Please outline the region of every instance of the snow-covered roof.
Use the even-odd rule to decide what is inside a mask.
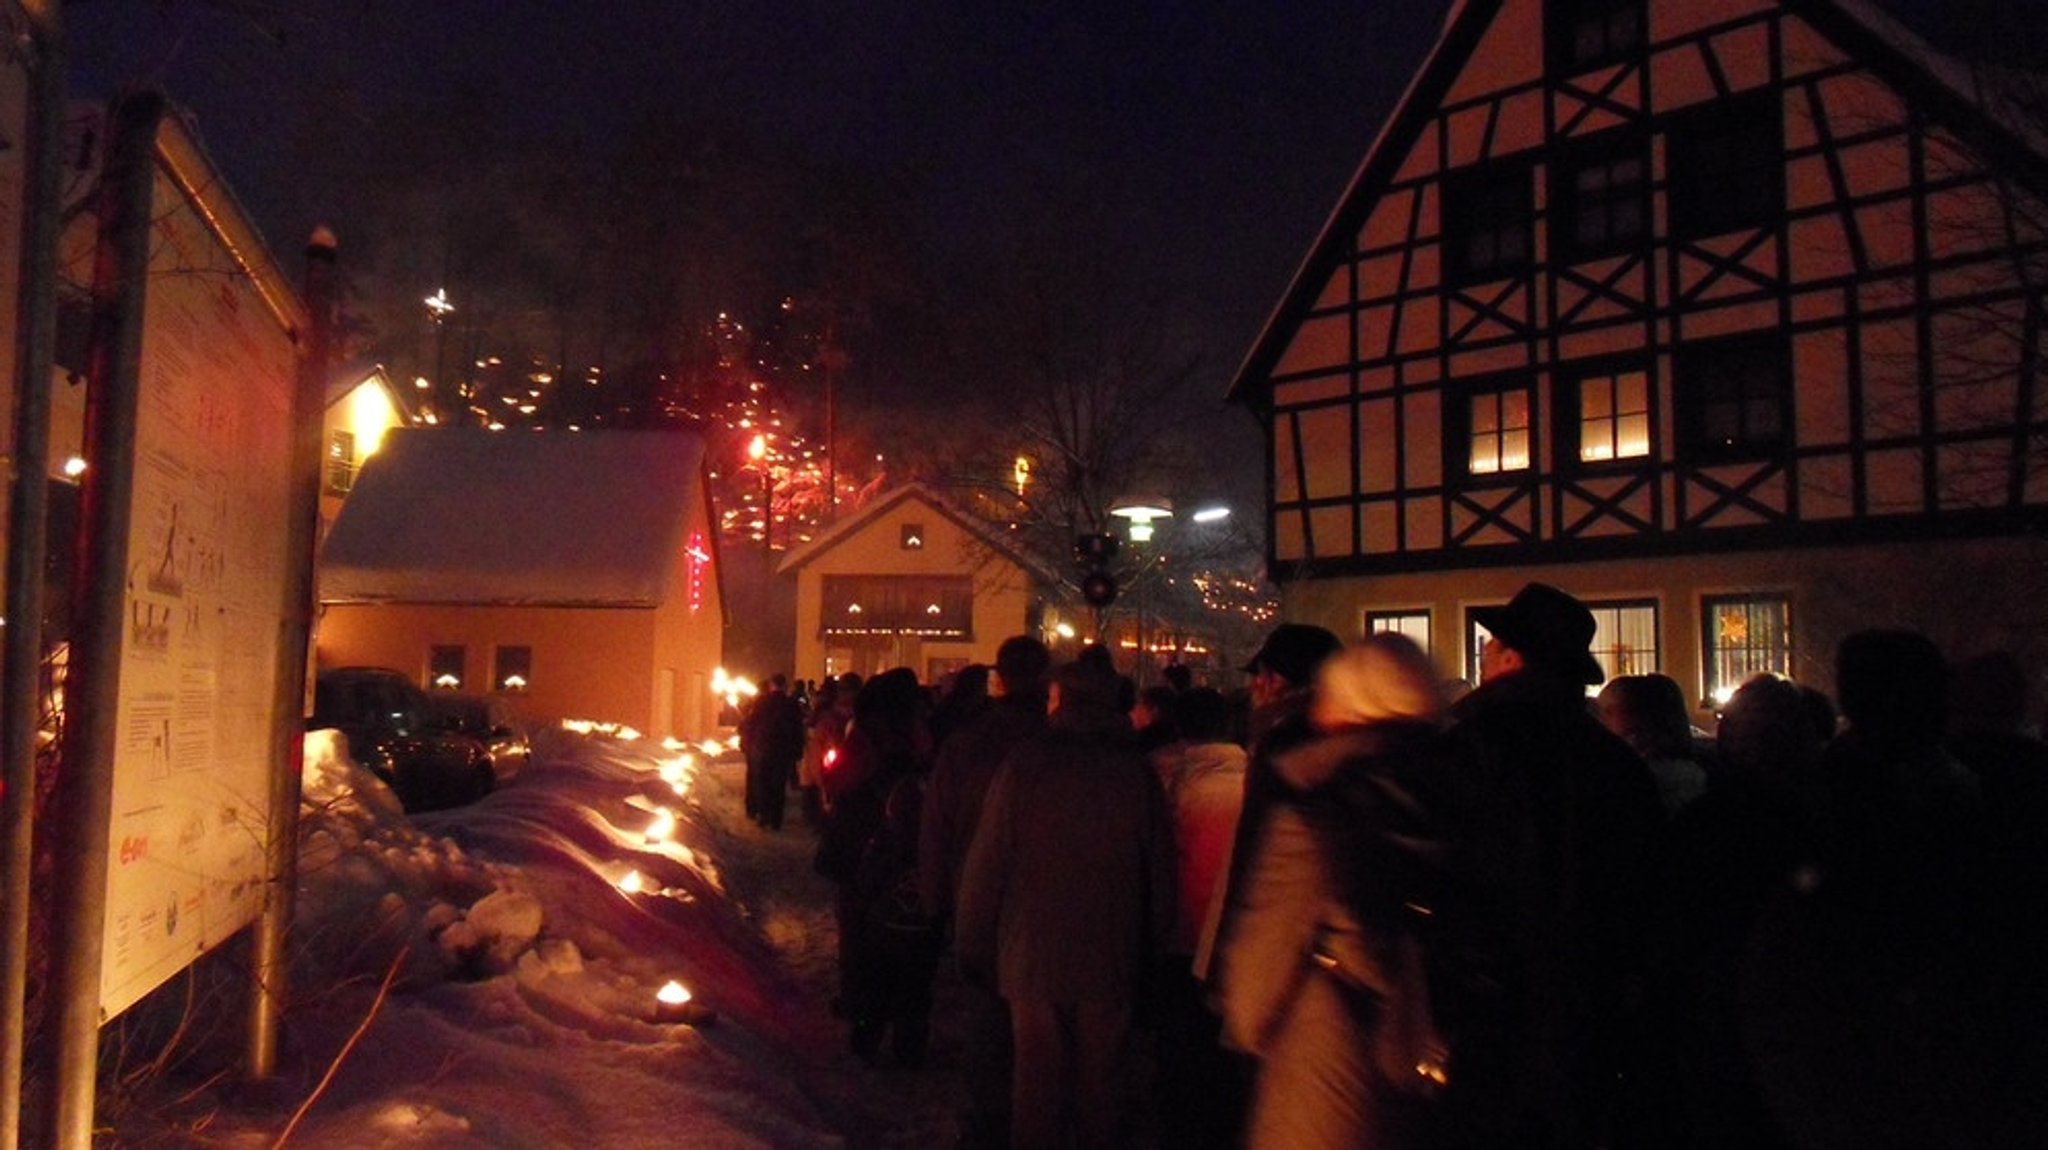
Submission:
[[[395,410],[399,412],[402,419],[409,421],[414,411],[413,401],[391,376],[385,365],[371,360],[359,359],[337,367],[330,373],[324,388],[323,403],[328,409],[341,402],[365,384],[375,384],[389,397]]]
[[[319,596],[323,603],[440,603],[567,606],[656,606],[684,547],[690,512],[705,496],[700,482],[704,446],[697,435],[677,431],[490,432],[479,429],[403,428],[391,431],[359,475],[319,556]]]

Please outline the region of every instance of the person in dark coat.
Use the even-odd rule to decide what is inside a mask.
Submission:
[[[1637,1028],[1655,875],[1653,853],[1664,817],[1655,782],[1645,762],[1593,716],[1585,691],[1605,677],[1590,651],[1596,620],[1579,600],[1547,584],[1529,583],[1504,606],[1474,610],[1474,619],[1490,635],[1481,652],[1482,682],[1452,708],[1460,750],[1455,799],[1473,885],[1500,900],[1486,915],[1503,927],[1496,977],[1505,984],[1489,1034],[1465,1036],[1448,1110],[1462,1144],[1565,1149],[1608,1144],[1618,1124]]]
[[[1650,1003],[1659,1111],[1643,1133],[1660,1135],[1642,1143],[1678,1150],[1778,1150],[1792,1145],[1767,1106],[1756,1066],[1742,1039],[1743,971],[1756,917],[1777,893],[1812,880],[1820,827],[1819,765],[1825,740],[1813,721],[1806,693],[1788,677],[1762,673],[1745,681],[1720,709],[1715,766],[1703,795],[1673,816],[1668,836],[1652,966]]]
[[[741,727],[740,734],[746,764],[745,807],[750,818],[768,829],[779,830],[783,823],[787,792],[805,748],[807,733],[802,707],[789,693],[786,675],[776,672],[755,701]]]
[[[1828,1148],[2013,1147],[2048,1145],[2039,1005],[2040,957],[2014,948],[2025,945],[2008,889],[1996,871],[1999,838],[1982,798],[1980,780],[1946,750],[1948,668],[1937,646],[1909,630],[1879,629],[1852,633],[1836,649],[1836,689],[1845,726],[1823,755],[1824,833],[1818,866],[1807,880],[1784,889],[1758,918],[1744,982],[1745,1036],[1758,1061],[1767,1096],[1795,1146]]]
[[[1128,1146],[1132,1133],[1133,1016],[1145,973],[1170,927],[1173,901],[1173,849],[1163,794],[1118,705],[1118,677],[1087,665],[1069,664],[1055,676],[1046,732],[1012,749],[993,783],[961,877],[954,934],[963,976],[995,987],[1010,1006],[1013,1037],[1012,1150]]]
[[[1051,656],[1044,643],[1028,634],[1009,637],[999,646],[994,667],[994,697],[988,706],[941,745],[926,790],[920,827],[920,888],[925,912],[946,925],[952,921],[961,870],[981,817],[989,787],[1010,750],[1045,730]],[[966,1036],[963,1059],[969,1107],[963,1121],[962,1150],[1006,1145],[1009,1136],[1011,1073],[1008,1007],[988,987],[969,985],[960,999]]]
[[[926,696],[911,669],[895,668],[868,679],[855,698],[852,721],[839,756],[827,778],[829,805],[816,856],[816,869],[836,884],[835,912],[839,933],[840,1013],[849,1021],[851,1049],[864,1060],[875,1061],[886,1037],[900,1061],[914,1063],[922,1060],[926,1035],[920,1010],[928,1012],[930,979],[936,970],[937,948],[900,951],[883,943],[899,940],[876,930],[880,897],[895,890],[894,871],[885,884],[876,867],[878,852],[902,850],[904,825],[915,829],[917,813],[907,792],[928,770],[930,750]],[[903,977],[922,977],[923,996],[902,984]]]
[[[1244,882],[1233,894],[1233,927],[1218,958],[1218,995],[1229,1040],[1259,1058],[1255,1094],[1243,1145],[1254,1150],[1398,1150],[1422,1144],[1426,1111],[1421,1100],[1441,1081],[1447,1054],[1429,1019],[1429,995],[1419,979],[1427,940],[1415,907],[1433,907],[1449,850],[1426,800],[1433,778],[1449,770],[1451,748],[1441,733],[1447,707],[1436,668],[1411,640],[1382,633],[1325,661],[1310,716],[1320,735],[1277,755],[1275,769],[1288,786],[1253,839]]]

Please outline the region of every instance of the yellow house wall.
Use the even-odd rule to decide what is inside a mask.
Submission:
[[[706,500],[693,500],[693,511],[683,540],[686,547],[691,533],[695,533],[714,560],[703,570],[700,594],[694,611],[690,605],[689,566],[686,555],[674,563],[662,604],[655,612],[650,680],[647,685],[651,720],[642,729],[656,737],[672,736],[694,740],[712,734],[718,713],[710,691],[711,674],[722,663],[724,628],[716,543]],[[653,720],[664,715],[669,719],[666,724]]]
[[[1785,594],[1791,603],[1793,677],[1833,695],[1833,656],[1840,639],[1857,629],[1898,626],[1924,632],[1953,660],[2000,649],[2014,651],[2028,666],[2048,665],[2048,612],[2038,592],[2048,564],[2048,540],[2011,538],[1869,545],[1717,554],[1709,562],[1686,556],[1592,563],[1568,563],[1296,581],[1283,587],[1284,618],[1326,626],[1348,641],[1362,637],[1367,611],[1428,609],[1431,613],[1431,654],[1447,676],[1461,676],[1469,661],[1464,623],[1467,608],[1503,603],[1532,578],[1553,584],[1587,601],[1652,599],[1658,604],[1661,671],[1677,680],[1696,705],[1705,691],[1700,616],[1705,597],[1754,593]],[[1710,711],[1701,709],[1694,721],[1710,724]]]
[[[432,646],[465,646],[470,690],[487,688],[497,646],[528,646],[532,653],[531,688],[507,697],[528,722],[550,723],[564,718],[623,723],[652,738],[700,739],[715,734],[717,712],[710,695],[710,680],[723,655],[723,610],[708,505],[700,496],[693,499],[683,545],[694,531],[715,557],[705,572],[696,609],[690,608],[688,559],[678,556],[657,608],[589,608],[396,604],[329,604],[316,624],[315,647],[319,667],[366,665],[391,667],[424,684]]]
[[[930,504],[912,499],[877,516],[875,520],[821,552],[799,571],[797,596],[796,676],[812,678],[826,674],[826,642],[820,633],[823,578],[828,575],[913,575],[970,574],[974,580],[973,639],[967,642],[943,642],[905,637],[905,663],[924,677],[928,661],[949,658],[990,664],[1001,641],[1025,631],[1035,594],[1023,568],[999,555]],[[901,531],[906,524],[921,524],[926,544],[920,550],[906,550],[901,545]]]
[[[536,608],[423,605],[331,605],[321,614],[317,647],[320,667],[367,665],[391,667],[422,683],[432,645],[463,645],[467,650],[467,671],[472,688],[486,684],[495,646],[528,646],[532,653],[531,689],[508,697],[528,722],[545,723],[572,718],[624,723],[645,731],[653,716],[649,678],[654,662],[655,610],[640,608]]]
[[[365,380],[323,411],[321,440],[323,460],[319,506],[319,529],[322,537],[334,521],[346,497],[328,491],[326,479],[326,452],[336,431],[348,431],[355,435],[357,472],[375,452],[384,433],[402,425],[398,412],[382,385],[374,380]]]

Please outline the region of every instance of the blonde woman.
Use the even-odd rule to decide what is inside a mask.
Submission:
[[[1383,633],[1334,655],[1321,667],[1309,714],[1318,736],[1275,757],[1276,774],[1287,789],[1254,831],[1245,882],[1232,887],[1228,932],[1219,945],[1217,987],[1227,1040],[1260,1060],[1245,1145],[1293,1149],[1396,1150],[1418,1144],[1424,1108],[1416,1099],[1437,1083],[1441,1068],[1424,994],[1417,995],[1419,959],[1409,904],[1426,898],[1443,860],[1423,794],[1449,760],[1441,676],[1412,641]]]

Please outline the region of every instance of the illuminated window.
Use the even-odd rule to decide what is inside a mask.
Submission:
[[[1718,704],[1724,702],[1740,684],[1753,675],[1770,672],[1790,675],[1792,660],[1790,601],[1786,596],[1765,594],[1707,597],[1702,602],[1703,678],[1707,694]]]
[[[1644,370],[1632,369],[1585,375],[1576,380],[1578,406],[1576,455],[1580,463],[1598,463],[1644,457],[1651,453],[1651,427],[1648,376]]]
[[[430,689],[457,691],[464,690],[466,683],[466,647],[459,645],[435,645],[430,648],[427,684]]]
[[[906,523],[901,526],[900,545],[903,550],[922,550],[925,544],[925,533],[922,523]]]
[[[1674,393],[1679,406],[1684,450],[1690,459],[1708,462],[1772,457],[1788,447],[1790,390],[1789,350],[1782,340],[1741,340],[1680,347],[1676,356]]]
[[[1587,601],[1587,606],[1595,619],[1596,629],[1591,649],[1607,678],[1661,672],[1661,655],[1659,645],[1659,612],[1655,600],[1637,601]]]
[[[1476,476],[1527,470],[1532,464],[1532,401],[1528,386],[1514,386],[1505,389],[1478,391],[1469,396],[1467,405],[1469,449],[1466,464],[1468,474]]]
[[[1443,189],[1442,232],[1447,277],[1455,284],[1502,278],[1527,270],[1533,258],[1533,219],[1531,168],[1527,163],[1512,163],[1505,166],[1455,174],[1446,178]]]
[[[1545,15],[1547,48],[1553,70],[1572,72],[1625,60],[1644,46],[1647,35],[1643,0],[1548,0]]]
[[[907,634],[930,638],[973,639],[973,587],[969,576],[828,575],[822,580],[820,629],[823,636]]]
[[[1389,632],[1400,634],[1412,640],[1426,652],[1430,650],[1431,613],[1426,609],[1418,610],[1370,610],[1366,612],[1366,631],[1368,635]]]
[[[1625,133],[1608,133],[1587,144],[1576,146],[1553,168],[1550,236],[1553,260],[1571,261],[1611,254],[1634,247],[1647,235],[1649,214],[1647,149],[1640,135]]]
[[[1595,619],[1595,634],[1588,648],[1607,677],[1658,672],[1661,667],[1658,606],[1654,600],[1586,600],[1586,605]],[[1468,645],[1466,653],[1466,672],[1469,683],[1478,684],[1481,678],[1481,654],[1490,634],[1471,617],[1468,610],[1466,626]],[[1595,688],[1588,688],[1588,695],[1596,692]]]
[[[355,435],[350,431],[337,430],[330,433],[326,451],[325,470],[325,489],[328,494],[345,495],[351,490],[358,468]]]
[[[531,682],[531,648],[527,646],[497,646],[494,653],[492,684],[494,690],[504,692],[521,692],[529,689]]]
[[[1783,215],[1785,192],[1785,165],[1781,102],[1774,92],[1711,103],[1682,113],[1672,122],[1666,137],[1668,226],[1673,237],[1695,239],[1747,228],[1769,226]]]
[[[1465,682],[1476,686],[1482,682],[1481,659],[1485,644],[1491,636],[1489,631],[1472,618],[1471,609],[1467,608],[1465,627],[1467,641],[1465,668]]]

